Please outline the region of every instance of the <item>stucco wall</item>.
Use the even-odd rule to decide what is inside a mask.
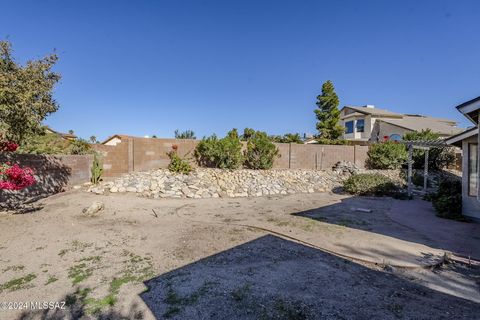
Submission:
[[[469,196],[468,191],[468,143],[478,143],[477,136],[462,140],[462,166],[463,170],[462,175],[462,198],[463,214],[467,216],[472,217],[476,219],[480,219],[480,203],[475,196]]]

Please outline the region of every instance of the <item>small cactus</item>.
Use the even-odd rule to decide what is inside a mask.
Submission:
[[[101,177],[103,173],[103,166],[101,162],[98,158],[96,154],[95,153],[94,157],[91,170],[91,181],[93,184],[97,184],[101,181],[102,181]]]

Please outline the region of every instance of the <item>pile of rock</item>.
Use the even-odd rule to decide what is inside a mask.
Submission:
[[[333,166],[332,170],[337,173],[342,174],[357,174],[360,170],[360,169],[355,163],[348,161],[339,161]]]
[[[300,170],[238,170],[234,171],[215,169],[198,168],[189,175],[175,174],[163,169],[146,172],[138,172],[127,174],[113,181],[104,182],[99,185],[89,187],[88,191],[100,194],[107,192],[116,193],[132,192],[146,197],[159,198],[206,198],[229,197],[255,197],[269,195],[322,192],[329,191],[336,187],[341,186],[347,175],[332,171]]]

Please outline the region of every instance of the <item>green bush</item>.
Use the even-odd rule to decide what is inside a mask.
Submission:
[[[404,145],[393,141],[388,141],[386,142],[373,144],[370,148],[368,152],[367,164],[370,168],[375,169],[399,169],[403,164],[407,162],[408,158],[408,154]]]
[[[430,148],[429,153],[428,165],[429,169],[434,170],[439,170],[447,167],[455,163],[455,153],[453,148]],[[403,140],[420,141],[436,140],[440,138],[440,135],[431,131],[430,129],[426,129],[419,132],[418,131],[407,133],[403,136]],[[425,150],[414,149],[413,154],[413,167],[417,169],[423,169],[425,161]]]
[[[322,138],[318,138],[317,141],[318,144],[329,145],[348,145],[351,143],[347,140],[341,139],[334,139],[336,140]]]
[[[203,138],[197,146],[194,153],[196,159],[200,166],[211,167],[225,169],[238,169],[243,163],[244,159],[242,153],[242,145],[238,136],[237,129],[232,129],[225,138],[219,139],[215,134],[209,137]]]
[[[393,195],[398,189],[397,185],[389,178],[383,175],[376,173],[371,174],[369,173],[363,173],[350,176],[344,183],[344,190],[350,194],[361,195]]]
[[[168,170],[171,172],[177,173],[188,174],[192,171],[192,168],[190,164],[185,160],[180,157],[177,152],[177,150],[174,146],[173,150],[167,153],[170,159],[170,162],[168,166]]]
[[[437,216],[444,218],[459,220],[464,220],[462,213],[462,198],[461,194],[462,188],[460,179],[442,179],[439,184],[437,192],[430,197],[432,201],[433,206],[437,213]]]
[[[256,131],[247,141],[247,147],[244,153],[245,161],[245,167],[252,169],[260,169],[264,170],[272,168],[274,161],[279,155],[279,151],[278,149],[265,132]]]

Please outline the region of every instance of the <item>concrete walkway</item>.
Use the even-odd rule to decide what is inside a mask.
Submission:
[[[439,249],[450,251],[457,255],[478,260],[480,260],[480,223],[468,223],[445,219],[437,217],[431,203],[423,200],[416,199],[410,201],[394,200],[391,209],[387,214],[393,221],[415,231],[424,237],[423,244]],[[412,241],[419,242],[419,239],[412,239]]]

